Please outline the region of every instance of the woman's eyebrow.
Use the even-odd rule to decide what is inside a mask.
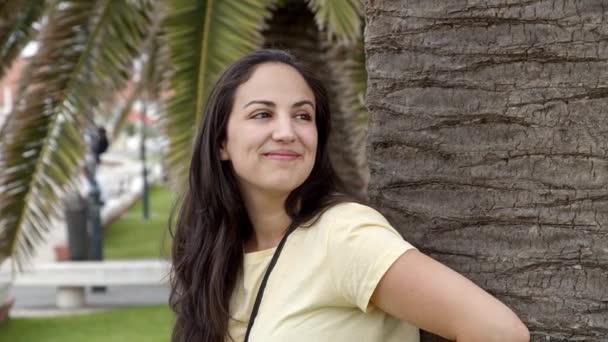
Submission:
[[[243,106],[243,108],[245,108],[251,105],[256,104],[260,104],[271,107],[276,107],[276,105],[274,102],[266,100],[252,100]],[[292,108],[299,107],[301,107],[308,104],[309,105],[314,109],[315,108],[314,103],[308,100],[303,100],[297,102],[292,105]]]
[[[248,106],[255,104],[260,104],[265,105],[271,107],[276,107],[276,105],[274,102],[265,100],[253,100],[244,105],[243,108],[245,108]]]
[[[307,104],[311,106],[314,110],[315,108],[315,107],[313,103],[311,101],[307,100],[302,100],[297,102],[292,105],[292,108],[297,107],[301,107]]]

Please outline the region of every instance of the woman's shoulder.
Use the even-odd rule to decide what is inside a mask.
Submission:
[[[342,224],[357,223],[364,221],[377,221],[383,223],[388,223],[386,219],[382,214],[372,207],[365,204],[354,202],[343,202],[334,205],[325,210],[321,215],[319,219],[320,223],[330,223],[342,225]]]

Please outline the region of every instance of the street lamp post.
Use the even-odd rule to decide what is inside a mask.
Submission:
[[[143,101],[142,111],[141,116],[141,146],[140,151],[142,163],[142,180],[143,182],[142,199],[143,220],[149,220],[149,193],[148,178],[146,162],[146,135],[145,131],[146,125],[146,109],[147,111],[146,101]]]
[[[89,136],[89,152],[86,159],[87,177],[89,183],[88,204],[88,226],[90,230],[91,240],[91,259],[99,261],[103,260],[103,230],[100,213],[102,205],[100,188],[96,179],[97,163],[97,154],[96,150],[99,139],[98,132],[91,128]],[[105,287],[101,286],[95,286],[91,289],[95,292],[105,292]]]

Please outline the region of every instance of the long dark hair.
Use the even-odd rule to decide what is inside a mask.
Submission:
[[[324,210],[337,203],[356,199],[346,194],[331,166],[327,146],[330,129],[330,110],[327,92],[319,79],[308,69],[287,52],[273,49],[262,49],[244,56],[225,70],[216,83],[208,99],[202,124],[199,129],[193,150],[189,173],[188,185],[173,213],[170,225],[173,238],[170,306],[177,315],[171,341],[224,342],[228,334],[229,304],[243,260],[243,244],[253,235],[253,229],[245,208],[235,177],[228,161],[221,161],[219,152],[221,144],[225,140],[227,125],[237,87],[249,79],[257,66],[264,63],[281,63],[291,66],[300,73],[314,93],[316,105],[316,125],[318,136],[316,159],[311,173],[304,183],[290,193],[285,203],[285,209],[290,218],[299,224],[309,222]]]

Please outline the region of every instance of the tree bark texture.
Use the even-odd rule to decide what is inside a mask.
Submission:
[[[368,149],[371,177],[369,193],[372,203],[382,210],[407,239],[423,251],[460,272],[510,306],[529,327],[533,341],[608,341],[608,1],[604,0],[467,0],[366,0],[366,41],[368,80],[367,104],[370,114]]]
[[[265,39],[264,46],[275,48],[285,49],[312,68],[315,73],[323,82],[327,89],[329,95],[332,118],[332,132],[329,139],[329,148],[330,158],[337,174],[348,190],[360,196],[364,196],[369,179],[365,149],[365,125],[356,126],[355,122],[357,113],[346,105],[345,97],[341,93],[344,87],[344,83],[339,74],[338,67],[343,58],[347,58],[349,47],[335,45],[327,41],[327,34],[318,30],[314,17],[304,1],[292,3],[275,11],[272,18],[268,23],[268,27],[263,33]]]

